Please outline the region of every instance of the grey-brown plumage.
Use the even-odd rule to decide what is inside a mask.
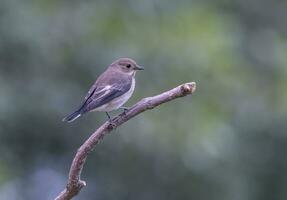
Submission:
[[[63,119],[65,121],[71,122],[79,117],[84,114],[91,111],[101,111],[108,112],[117,109],[123,105],[131,96],[134,90],[135,84],[135,79],[134,77],[137,70],[142,70],[143,68],[136,64],[134,60],[127,58],[120,58],[111,64],[104,73],[101,74],[93,85],[88,92],[82,104],[79,109],[74,112]]]

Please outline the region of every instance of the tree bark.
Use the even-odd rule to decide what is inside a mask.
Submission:
[[[106,122],[97,129],[84,143],[77,151],[72,163],[70,169],[67,186],[54,200],[70,200],[79,193],[82,188],[86,185],[85,181],[80,179],[81,173],[87,157],[88,155],[95,147],[104,136],[111,131],[135,116],[149,109],[152,109],[161,104],[175,99],[181,97],[194,93],[196,86],[196,82],[190,82],[178,86],[170,90],[155,96],[151,97],[144,98],[138,102],[126,111],[120,114],[111,120]]]

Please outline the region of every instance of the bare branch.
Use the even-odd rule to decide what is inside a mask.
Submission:
[[[69,174],[68,183],[66,187],[54,200],[69,200],[76,196],[85,185],[86,187],[86,183],[80,179],[81,172],[85,163],[86,159],[88,155],[105,135],[122,124],[140,113],[153,108],[161,104],[172,100],[181,97],[183,97],[194,92],[196,88],[196,82],[191,82],[180,85],[175,88],[160,94],[152,97],[148,97],[141,100],[130,108],[129,110],[122,113],[110,121],[106,122],[95,131],[84,143],[78,150],[73,160],[70,170]]]

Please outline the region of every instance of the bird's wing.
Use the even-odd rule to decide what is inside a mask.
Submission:
[[[84,113],[97,108],[109,102],[115,98],[120,96],[127,92],[130,89],[132,81],[121,81],[123,82],[118,82],[111,85],[100,86],[96,87],[92,86],[92,87],[87,94],[84,102],[80,109],[81,112]]]
[[[98,84],[93,84],[89,90],[85,97],[85,101],[86,100],[91,97],[91,95],[95,92],[97,85]]]

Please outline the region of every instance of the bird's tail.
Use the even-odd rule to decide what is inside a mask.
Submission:
[[[75,120],[79,117],[81,116],[81,112],[78,110],[69,115],[62,119],[64,120],[61,121],[67,122],[71,122]]]

